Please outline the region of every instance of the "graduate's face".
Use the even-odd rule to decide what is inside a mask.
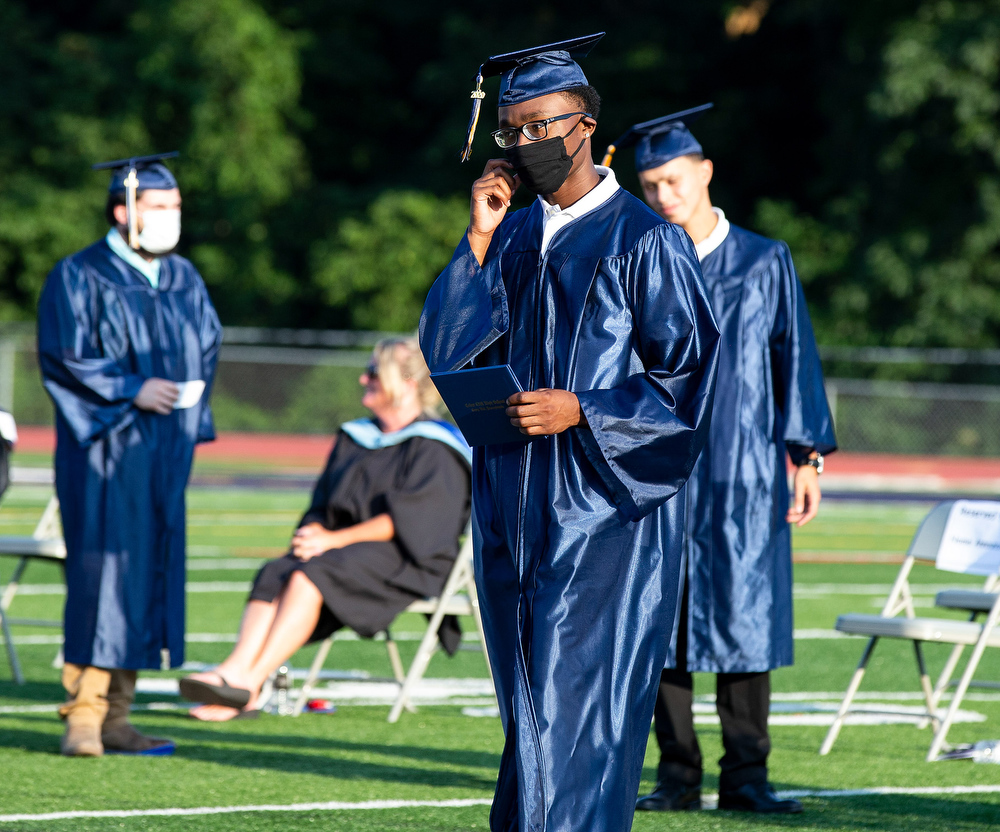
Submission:
[[[706,210],[711,210],[708,187],[712,177],[713,168],[711,160],[701,160],[691,156],[683,156],[673,159],[662,166],[638,173],[644,197],[648,205],[662,217],[683,227],[687,227],[693,217]]]
[[[151,210],[180,210],[182,201],[179,188],[165,190],[157,189],[148,189],[141,192],[136,199],[137,219],[137,231],[141,232],[144,228],[144,212]],[[117,205],[114,210],[114,215],[118,224],[124,227],[127,223],[127,213],[125,205]]]
[[[580,106],[576,101],[561,93],[551,93],[516,104],[500,107],[498,111],[499,127],[520,129],[523,125],[567,114],[580,112]],[[545,127],[547,139],[563,136],[570,154],[574,151],[580,139],[588,139],[596,125],[596,121],[588,116],[581,115],[548,123]],[[531,140],[519,133],[517,137],[517,144],[532,144]],[[571,140],[572,133],[578,136],[576,142]]]

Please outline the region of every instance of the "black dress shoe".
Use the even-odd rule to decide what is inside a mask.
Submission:
[[[700,787],[671,784],[658,784],[653,792],[638,799],[636,803],[636,810],[643,811],[688,811],[701,810]]]
[[[766,783],[747,783],[737,789],[728,791],[720,791],[718,805],[719,810],[742,811],[760,813],[777,813],[788,814],[801,813],[804,809],[800,802],[790,799],[780,799],[770,785]]]

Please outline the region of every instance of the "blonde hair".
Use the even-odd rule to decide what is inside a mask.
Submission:
[[[423,411],[426,415],[437,416],[441,405],[441,400],[430,378],[430,374],[421,352],[417,338],[397,336],[380,339],[373,349],[373,358],[378,369],[379,379],[383,388],[397,406],[402,400],[405,390],[404,381],[413,380],[417,385],[417,395]]]

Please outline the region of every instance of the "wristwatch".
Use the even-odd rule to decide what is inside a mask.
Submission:
[[[818,474],[822,474],[824,469],[824,459],[823,455],[814,451],[814,455],[810,455],[802,464],[802,466],[807,466],[814,467]]]

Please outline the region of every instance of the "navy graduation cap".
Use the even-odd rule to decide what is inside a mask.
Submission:
[[[687,127],[714,106],[711,102],[693,108],[634,125],[607,148],[602,164],[609,167],[616,151],[636,145],[636,170],[640,172],[660,166],[680,156],[702,153],[702,147]]]
[[[139,250],[137,222],[136,197],[138,191],[151,189],[169,190],[177,187],[177,182],[172,173],[162,164],[162,160],[177,157],[179,152],[174,151],[163,153],[116,160],[92,165],[93,170],[113,169],[112,175],[108,190],[110,194],[125,192],[129,244],[132,249]]]
[[[471,93],[473,104],[465,145],[461,154],[461,161],[467,161],[471,154],[472,145],[485,93],[480,89],[484,78],[501,75],[498,106],[506,106],[550,94],[588,85],[588,80],[575,59],[586,57],[592,48],[606,33],[600,33],[493,56],[481,65],[475,79],[476,88]]]

